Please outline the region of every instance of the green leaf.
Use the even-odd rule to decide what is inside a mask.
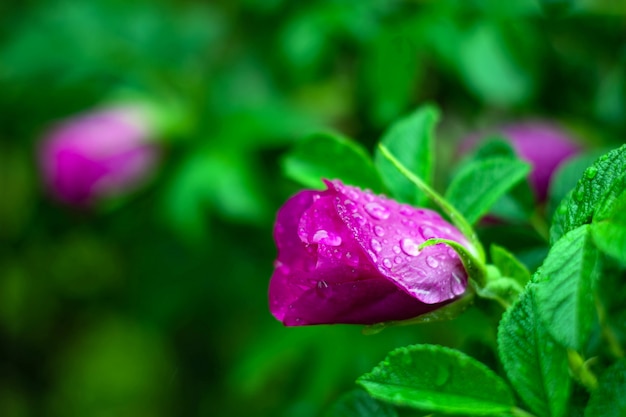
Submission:
[[[605,371],[600,378],[598,388],[592,392],[588,405],[585,411],[585,417],[620,417],[626,415],[626,397],[624,394],[626,391],[626,359],[621,359]]]
[[[534,80],[519,61],[518,52],[506,43],[506,37],[503,29],[490,22],[481,22],[473,28],[466,32],[457,52],[459,57],[458,69],[462,78],[470,90],[485,101],[498,105],[509,105],[522,102],[528,98],[534,89]],[[522,42],[517,42],[516,47],[522,46]],[[484,68],[489,68],[488,72]]]
[[[324,187],[322,179],[339,179],[348,184],[371,189],[376,192],[382,192],[382,184],[369,155],[363,147],[355,142],[337,135],[329,133],[317,133],[296,144],[292,150],[283,158],[282,165],[285,173],[288,177],[309,187],[317,188]]]
[[[324,417],[397,417],[397,413],[393,407],[385,403],[375,400],[363,390],[358,389],[345,394],[336,401],[324,415]]]
[[[547,205],[548,207],[547,213],[552,216],[560,203],[577,184],[586,169],[594,163],[604,152],[595,150],[574,157],[561,164],[554,173],[550,182]]]
[[[387,124],[395,117],[405,110],[414,95],[417,82],[422,76],[424,70],[422,65],[418,65],[418,56],[419,50],[408,37],[400,33],[395,29],[391,32],[380,36],[373,42],[367,52],[366,65],[364,65],[365,85],[369,94],[370,111],[372,115],[372,119],[379,123]]]
[[[498,329],[498,352],[507,375],[518,394],[536,415],[542,417],[557,417],[564,416],[567,410],[571,387],[566,349],[555,342],[539,318],[533,288],[529,287],[514,305],[504,315]]]
[[[427,105],[419,108],[410,115],[394,123],[383,135],[380,144],[385,147],[411,172],[428,184],[432,184],[433,170],[433,159],[434,152],[433,139],[435,125],[439,118],[439,112],[435,107]],[[422,205],[426,198],[423,192],[418,189],[403,175],[397,169],[377,148],[375,155],[375,164],[386,186],[397,200],[411,204]]]
[[[475,415],[494,415],[510,411],[514,406],[513,395],[504,381],[484,365],[459,351],[435,345],[414,345],[394,350],[376,367],[371,372],[360,377],[356,382],[363,387],[375,398],[400,406],[405,406],[431,412],[456,413]]]
[[[522,288],[527,284],[531,277],[530,273],[526,267],[512,254],[504,248],[493,243],[490,248],[491,259],[492,259],[493,264],[499,269],[501,276],[515,279]]]
[[[529,173],[530,167],[527,163],[505,157],[495,157],[490,159],[472,161],[463,167],[453,179],[445,194],[446,199],[462,213],[471,224],[479,220],[481,216],[485,215],[497,200]]]
[[[607,212],[602,211],[597,213],[593,220],[592,227],[592,234],[596,245],[599,249],[622,262],[626,264],[626,192],[623,192],[619,197],[614,200]]]
[[[595,318],[594,291],[595,283],[598,277],[600,268],[599,252],[592,242],[589,225],[584,225],[570,232],[557,241],[550,251],[542,266],[538,270],[533,277],[537,305],[541,305],[540,316],[552,336],[563,346],[578,350],[583,346],[588,337]]]
[[[613,150],[599,158],[593,165],[586,169],[576,187],[561,203],[555,213],[550,232],[550,238],[552,243],[556,242],[561,236],[582,225],[590,223],[595,212],[614,198],[616,192],[620,194],[626,171],[626,145],[622,145],[620,148]]]

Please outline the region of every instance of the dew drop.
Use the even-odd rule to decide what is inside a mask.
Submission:
[[[384,236],[385,232],[384,228],[382,226],[378,225],[374,226],[374,232],[377,236],[381,237]]]
[[[394,253],[398,254],[401,253],[401,249],[400,246],[396,245],[394,245],[392,249]]]
[[[341,237],[325,230],[321,229],[316,232],[313,236],[312,241],[314,243],[319,243],[330,246],[337,246],[341,245],[342,241]]]
[[[365,226],[363,225],[367,224],[367,220],[364,217],[357,213],[355,213],[354,215],[353,213],[353,218],[357,221],[360,226]]]
[[[400,241],[400,246],[402,251],[406,254],[412,256],[416,256],[418,255],[420,251],[419,249],[419,245],[413,240],[409,238],[405,238]]]
[[[578,188],[575,190],[574,194],[574,198],[577,202],[581,202],[583,199],[585,194],[584,187],[581,183]]]
[[[347,210],[353,213],[357,211],[357,207],[355,203],[353,201],[345,199],[344,204]]]
[[[382,250],[382,246],[380,242],[376,239],[372,238],[370,243],[372,248],[375,252],[379,252]]]
[[[386,257],[383,261],[383,265],[387,268],[391,268],[392,266],[392,262],[387,258]]]
[[[374,263],[377,262],[377,257],[375,253],[373,251],[369,250],[368,249],[368,254]]]
[[[399,211],[400,213],[401,214],[405,216],[412,216],[414,210],[406,206],[402,206]]]
[[[388,208],[376,202],[370,202],[365,205],[365,211],[372,217],[379,220],[385,220],[389,218],[390,213]]]
[[[595,166],[590,166],[585,172],[585,177],[589,178],[591,181],[598,173],[598,168],[594,167]]]
[[[439,261],[432,256],[428,256],[426,260],[427,265],[432,268],[437,268],[439,265]]]
[[[322,288],[328,288],[328,284],[323,280],[319,281],[318,280],[317,287],[321,289]]]
[[[400,264],[402,262],[402,258],[400,256],[396,256],[394,259],[394,261],[396,264]]]
[[[448,256],[453,258],[457,257],[457,253],[451,248],[450,247],[447,251]]]
[[[423,238],[426,240],[433,238],[436,236],[434,231],[431,227],[425,226],[420,226],[418,229]]]
[[[350,199],[354,200],[358,200],[359,198],[359,193],[355,190],[351,188],[347,188],[346,186],[346,193]]]

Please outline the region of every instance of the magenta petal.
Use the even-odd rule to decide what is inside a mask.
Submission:
[[[278,212],[274,235],[278,249],[278,256],[269,289],[270,310],[275,317],[286,325],[337,323],[371,324],[384,321],[409,319],[436,309],[460,296],[466,289],[467,275],[456,253],[443,243],[418,251],[417,246],[432,237],[451,239],[467,245],[465,238],[435,212],[413,208],[335,181],[327,183],[329,189],[325,191],[304,191],[291,198]]]

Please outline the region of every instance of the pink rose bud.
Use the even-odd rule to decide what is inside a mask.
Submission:
[[[345,185],[336,180],[325,182],[328,187],[326,191],[304,190],[292,197],[278,212],[274,235],[278,250],[278,256],[269,288],[269,304],[272,314],[286,326],[336,323],[371,324],[388,321],[409,319],[435,310],[456,299],[464,293],[467,285],[467,274],[458,255],[447,244],[437,244],[419,249],[419,245],[431,238],[449,239],[468,246],[468,242],[463,235],[437,213],[430,210],[415,208],[355,187]]]
[[[121,106],[101,109],[66,120],[52,128],[42,140],[39,150],[41,169],[46,185],[55,197],[66,203],[79,206],[86,206],[106,198],[122,195],[136,189],[149,177],[159,157],[159,149],[151,140],[153,126],[144,108],[131,106]]]
[[[494,133],[500,133],[508,139],[519,157],[531,164],[532,170],[529,178],[530,184],[535,193],[537,200],[541,202],[545,201],[552,176],[560,164],[580,151],[580,147],[570,135],[554,124],[538,121],[527,121],[523,122],[505,125]]]

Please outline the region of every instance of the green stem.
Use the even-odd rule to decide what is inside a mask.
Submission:
[[[604,307],[598,298],[596,296],[596,308],[601,329],[602,329],[602,334],[606,341],[608,345],[610,351],[613,356],[618,359],[624,358],[625,354],[614,331],[608,323],[606,319],[607,315]]]
[[[421,179],[409,170],[397,159],[393,155],[383,144],[378,144],[379,148],[381,152],[396,168],[401,173],[429,197],[434,203],[438,205],[451,221],[468,239],[477,252],[476,254],[481,263],[484,263],[486,258],[484,249],[472,227],[462,214],[451,205],[439,194]]]
[[[590,369],[591,360],[585,361],[579,353],[569,348],[567,352],[568,356],[569,368],[572,373],[589,392],[594,391],[597,387],[598,383],[597,378]]]

